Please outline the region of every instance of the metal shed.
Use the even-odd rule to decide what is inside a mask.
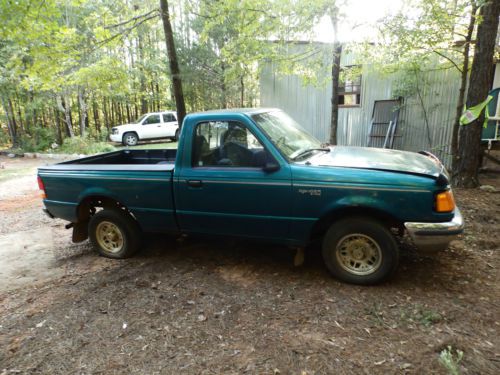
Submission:
[[[395,139],[394,148],[412,151],[428,150],[434,153],[449,165],[453,122],[457,104],[460,76],[456,69],[437,69],[422,74],[417,79],[422,83],[418,95],[403,97],[399,118],[398,135]],[[271,62],[263,62],[260,79],[260,94],[261,106],[282,108],[320,140],[325,141],[329,139],[330,127],[332,86],[327,79],[325,84],[318,86],[307,84],[297,75],[282,75],[277,72],[277,66]],[[361,97],[359,106],[339,107],[338,143],[342,145],[367,146],[373,108],[375,101],[395,98],[395,84],[398,79],[398,73],[386,74],[376,70],[367,62],[361,65]],[[320,81],[330,74],[331,67],[330,63],[332,46],[327,44],[318,44],[314,46],[323,52],[325,63],[313,65],[318,67],[316,73]],[[344,53],[341,58],[341,67],[359,64],[354,53]],[[304,44],[296,44],[289,48],[295,53],[308,47]]]

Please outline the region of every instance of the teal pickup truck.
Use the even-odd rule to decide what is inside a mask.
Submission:
[[[38,168],[38,181],[44,196],[45,213],[69,221],[68,228],[73,227],[73,241],[83,241],[88,237],[99,253],[110,258],[126,258],[139,250],[142,233],[155,232],[177,235],[203,234],[251,238],[301,248],[315,240],[322,239],[322,252],[327,269],[340,280],[360,284],[374,284],[386,278],[397,268],[399,253],[397,238],[408,233],[417,247],[423,251],[436,251],[444,248],[463,231],[463,219],[455,204],[444,167],[433,155],[382,149],[325,145],[310,135],[282,111],[274,109],[237,109],[206,112],[188,115],[183,122],[178,149],[152,150],[122,150]]]

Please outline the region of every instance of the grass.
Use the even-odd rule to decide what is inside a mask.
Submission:
[[[463,358],[463,351],[458,349],[454,350],[451,346],[447,346],[447,348],[441,351],[439,357],[439,361],[442,366],[446,368],[446,369],[450,375],[461,375],[460,367],[460,363]]]

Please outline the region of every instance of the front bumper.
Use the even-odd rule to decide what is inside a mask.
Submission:
[[[433,252],[445,249],[452,240],[456,239],[458,235],[462,233],[464,229],[464,225],[463,218],[460,211],[457,206],[454,211],[454,215],[451,221],[434,223],[424,222],[405,222],[404,225],[417,248],[424,252]]]
[[[110,134],[109,137],[112,142],[122,143],[120,142],[122,142],[122,138],[120,134]]]

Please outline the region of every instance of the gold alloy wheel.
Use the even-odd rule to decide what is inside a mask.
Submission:
[[[379,244],[372,238],[363,234],[356,233],[347,235],[340,239],[337,245],[336,252],[336,258],[341,268],[350,273],[358,275],[368,275],[377,271],[380,267],[382,263],[382,254]]]
[[[96,230],[96,239],[99,245],[104,251],[115,254],[121,251],[124,245],[124,237],[119,227],[113,223],[108,221],[102,221],[97,225]]]

